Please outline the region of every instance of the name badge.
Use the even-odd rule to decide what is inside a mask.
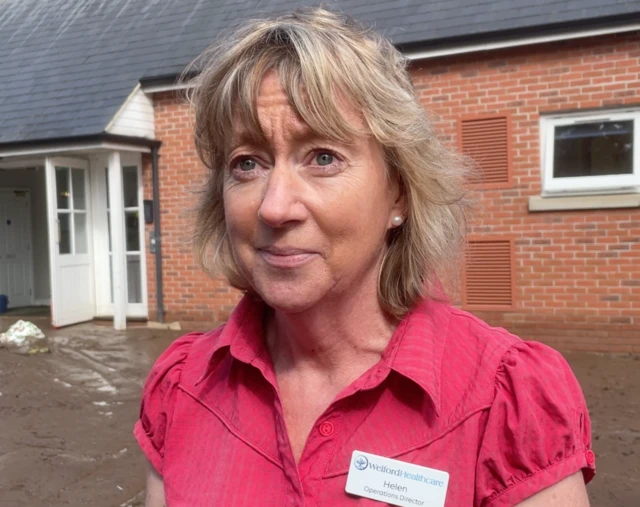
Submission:
[[[447,488],[450,475],[446,472],[371,454],[359,451],[353,451],[345,489],[347,493],[402,507],[422,506],[427,507],[444,507]]]

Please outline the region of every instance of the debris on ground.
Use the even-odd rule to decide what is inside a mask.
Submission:
[[[181,327],[180,322],[177,321],[169,323],[160,322],[152,321],[148,321],[146,326],[150,329],[160,329],[176,331],[180,331]]]
[[[44,333],[36,325],[31,322],[22,320],[19,320],[14,324],[5,332],[0,334],[0,348],[7,348],[16,353],[28,355],[50,352]]]

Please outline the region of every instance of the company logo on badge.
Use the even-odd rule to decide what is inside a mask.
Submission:
[[[369,463],[367,458],[366,457],[362,455],[358,455],[355,459],[354,461],[354,465],[356,469],[361,470],[365,470],[368,466]]]

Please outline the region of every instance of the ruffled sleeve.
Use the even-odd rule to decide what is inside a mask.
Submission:
[[[139,420],[135,423],[134,434],[143,452],[160,475],[163,471],[164,447],[166,434],[170,424],[175,402],[176,387],[179,383],[186,358],[195,339],[199,337],[201,333],[192,333],[181,337],[174,341],[171,345],[158,359],[152,368],[147,378],[143,389]]]
[[[595,473],[594,455],[591,449],[591,432],[589,415],[582,391],[568,364],[558,352],[542,344],[533,342],[520,342],[512,347],[504,356],[496,374],[496,395],[488,414],[487,425],[480,449],[476,475],[476,507],[512,506],[582,469],[586,483]]]

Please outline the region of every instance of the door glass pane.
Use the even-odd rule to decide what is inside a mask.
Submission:
[[[64,168],[56,167],[56,181],[57,203],[57,209],[69,209],[69,198],[70,194],[69,175],[69,168]]]
[[[83,254],[88,253],[87,228],[86,219],[87,216],[86,213],[74,213],[75,239],[75,254]]]
[[[58,213],[59,229],[59,254],[71,254],[71,236],[70,213]]]
[[[112,259],[112,255],[109,255],[109,269],[110,285],[109,283],[110,289],[110,302],[112,303],[114,302],[113,283],[113,270]]]
[[[106,195],[107,209],[110,209],[109,184],[108,172],[108,168],[105,168],[105,177],[106,187],[105,185],[106,191]]]
[[[125,208],[138,206],[138,172],[136,166],[125,166],[123,169],[124,204]]]
[[[86,210],[85,183],[85,179],[84,170],[80,169],[72,169],[72,179],[73,201],[73,208],[76,210]]]
[[[139,224],[138,211],[125,211],[126,247],[126,251],[129,252],[140,251],[139,230]]]
[[[140,255],[127,255],[127,273],[128,295],[128,303],[142,303],[142,289],[141,272]]]
[[[628,174],[633,174],[633,139],[634,121],[607,121],[555,127],[554,164],[553,174],[554,178]]]
[[[108,226],[107,230],[108,240],[108,250],[110,254],[112,252],[111,239],[111,226],[110,211],[107,211],[107,222]]]

